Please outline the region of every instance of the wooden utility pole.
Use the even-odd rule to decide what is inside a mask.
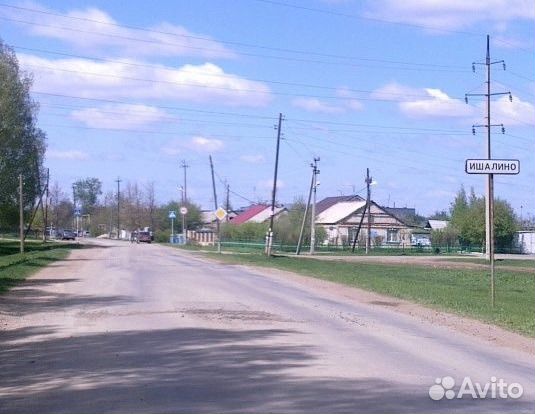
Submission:
[[[24,253],[24,218],[23,195],[23,178],[22,174],[19,174],[19,225],[20,247],[20,253]]]
[[[226,222],[230,221],[229,220],[230,201],[230,187],[228,183],[226,185],[226,207],[225,209],[227,213],[225,217]]]
[[[273,236],[273,231],[275,210],[276,196],[277,184],[278,170],[279,156],[281,133],[282,113],[280,113],[278,118],[277,137],[276,149],[275,164],[273,184],[272,195],[271,210],[270,219],[270,223],[266,239],[265,253],[270,257],[272,252]]]

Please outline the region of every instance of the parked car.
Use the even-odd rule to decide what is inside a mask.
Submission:
[[[61,235],[61,240],[74,240],[76,239],[76,235],[74,231],[70,230],[63,230],[62,234]]]
[[[148,231],[139,231],[137,235],[137,241],[140,242],[152,243],[152,238],[150,232]]]

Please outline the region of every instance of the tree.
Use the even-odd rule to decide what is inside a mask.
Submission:
[[[0,225],[6,225],[10,226],[16,224],[18,219],[18,177],[21,173],[24,179],[23,194],[26,209],[33,207],[36,199],[41,194],[41,185],[40,178],[43,174],[43,160],[46,147],[45,142],[45,133],[36,126],[38,106],[30,97],[31,78],[26,74],[20,71],[17,59],[14,51],[0,40],[0,177]]]
[[[435,211],[432,215],[427,218],[430,220],[439,220],[448,221],[450,220],[450,216],[448,212],[445,210],[441,210],[443,211]]]
[[[73,184],[74,188],[74,194],[76,199],[76,203],[83,208],[84,212],[90,213],[96,205],[98,201],[98,197],[102,194],[102,185],[101,181],[97,178],[85,178],[77,181]]]
[[[472,187],[469,198],[467,198],[465,190],[461,187],[451,207],[451,220],[450,224],[453,229],[458,232],[460,238],[461,244],[480,246],[485,243],[485,234],[486,230],[485,219],[485,198],[476,195]],[[497,198],[494,203],[494,219],[495,241],[496,246],[501,247],[509,247],[513,239],[514,233],[517,229],[517,219],[512,208],[508,202]]]

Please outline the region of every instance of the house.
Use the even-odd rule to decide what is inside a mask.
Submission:
[[[236,224],[242,224],[250,222],[254,222],[259,223],[265,222],[270,219],[271,215],[271,206],[266,204],[255,204],[257,205],[252,205],[236,216],[231,220],[231,223]],[[275,207],[274,214],[275,218],[288,211],[285,207]]]
[[[450,221],[444,220],[428,220],[426,226],[423,228],[430,230],[440,230],[444,229],[448,226],[449,222]]]
[[[363,214],[367,202],[360,196],[341,196],[339,197],[329,197],[320,201],[317,205],[316,225],[323,227],[328,235],[325,244],[336,245],[347,245],[351,244],[358,230],[359,223],[363,220],[359,235],[359,240],[365,240],[368,224],[368,214]],[[371,200],[370,217],[370,230],[372,246],[386,245],[391,246],[410,246],[413,227],[408,225],[376,203]]]
[[[215,211],[211,210],[201,210],[201,220],[203,229],[215,229],[217,220],[215,215]],[[237,214],[233,211],[231,211],[227,213],[227,216],[222,221],[222,223],[232,220]]]

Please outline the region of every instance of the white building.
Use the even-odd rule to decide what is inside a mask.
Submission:
[[[535,231],[516,231],[514,238],[514,246],[519,248],[520,252],[524,254],[535,254]]]

